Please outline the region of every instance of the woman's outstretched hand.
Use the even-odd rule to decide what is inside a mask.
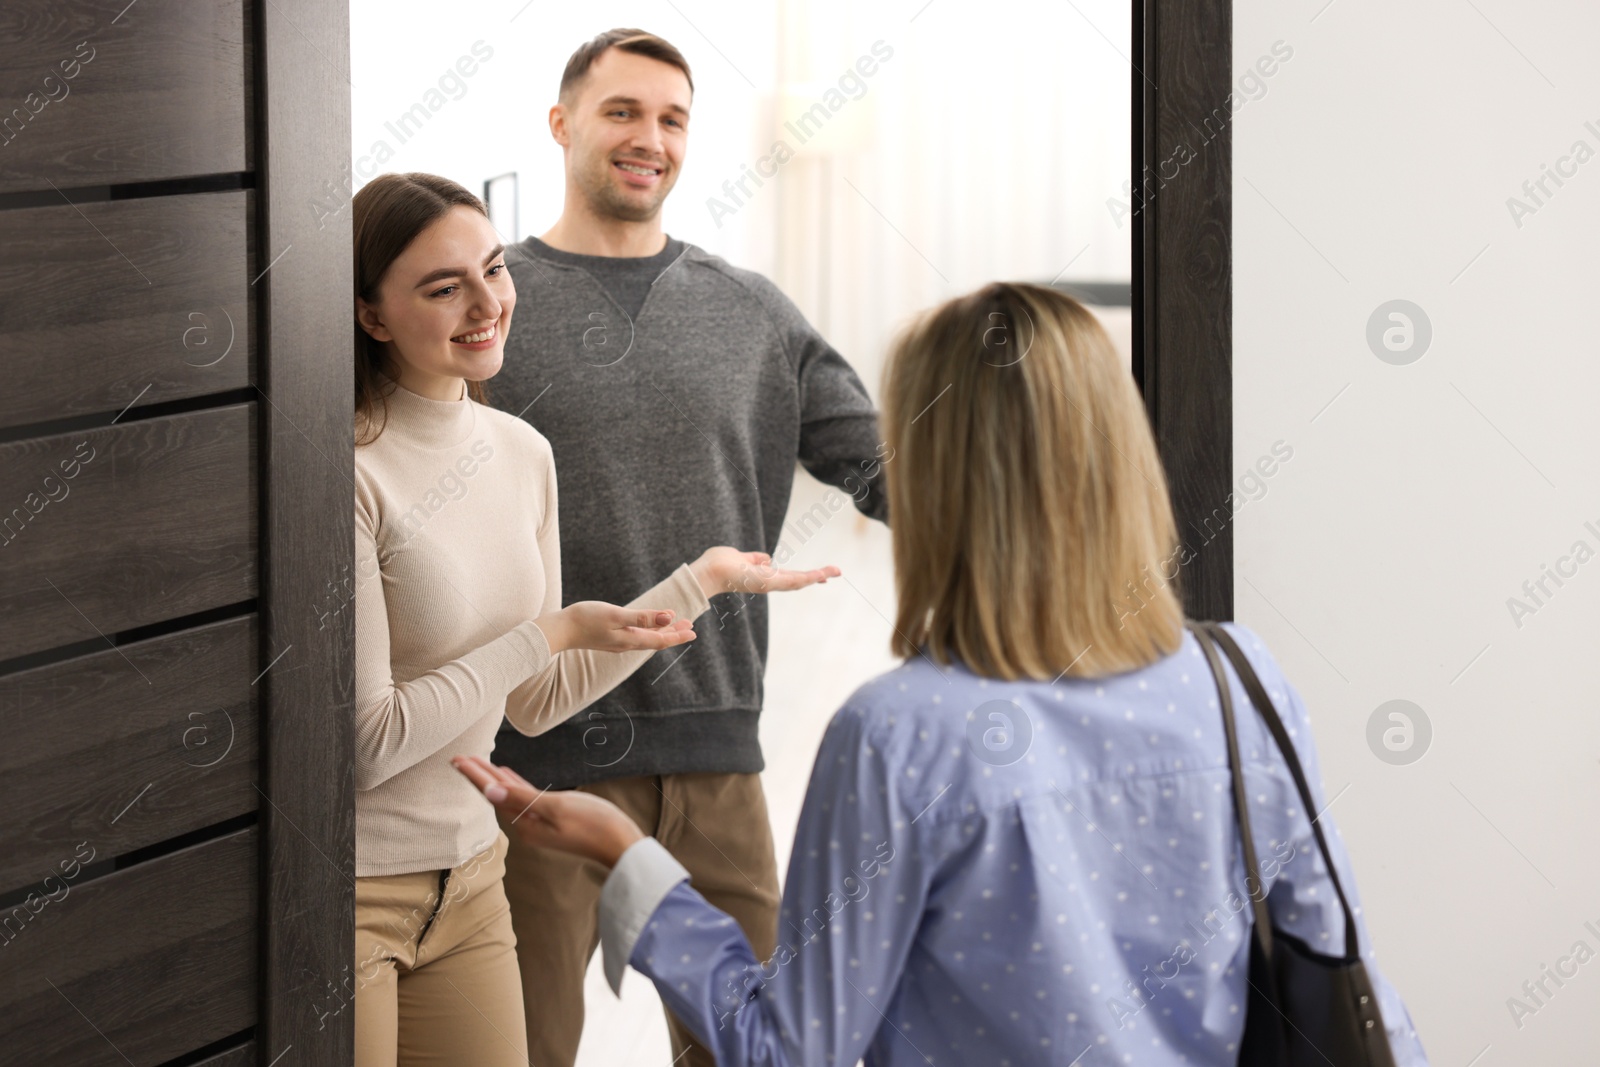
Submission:
[[[477,756],[455,756],[451,764],[476,785],[507,820],[521,843],[570,852],[612,867],[627,849],[645,836],[631,819],[607,799],[577,790],[547,791],[534,787],[514,771]]]
[[[626,608],[601,601],[580,601],[534,621],[544,633],[553,654],[569,649],[590,649],[609,652],[622,652],[668,648],[696,639],[690,619],[675,620],[673,611]]]
[[[806,571],[779,568],[771,564],[771,556],[763,552],[744,552],[729,546],[717,546],[707,550],[690,566],[707,597],[727,592],[762,593],[796,590],[842,575],[839,568],[831,565]]]

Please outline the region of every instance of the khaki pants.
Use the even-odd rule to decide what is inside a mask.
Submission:
[[[632,777],[586,785],[580,789],[609,799],[634,819],[644,833],[653,835],[689,870],[693,887],[740,924],[759,959],[766,960],[775,949],[780,894],[770,824],[759,774],[707,774]],[[521,845],[503,815],[500,824],[511,835],[505,886],[516,936],[531,1062],[539,1067],[573,1067],[583,1026],[585,970],[598,944],[598,896],[607,871],[598,864],[565,853]],[[712,1055],[668,1012],[674,1067],[715,1067]]]
[[[454,869],[356,878],[356,988],[355,995],[356,1067],[528,1067],[521,992],[510,913],[502,884],[508,840],[502,832],[492,846]]]

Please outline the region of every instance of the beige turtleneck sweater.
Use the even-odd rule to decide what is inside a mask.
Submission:
[[[395,385],[387,396],[387,423],[378,439],[355,450],[356,668],[355,714],[357,876],[385,875],[456,867],[493,843],[499,829],[492,806],[448,761],[457,754],[490,755],[503,716],[526,736],[545,732],[614,687],[654,654],[568,650],[553,657],[543,633],[531,620],[562,607],[556,477],[550,445],[528,422],[466,398],[450,402],[432,400]],[[694,618],[710,606],[687,562],[628,606],[675,610],[678,618]]]

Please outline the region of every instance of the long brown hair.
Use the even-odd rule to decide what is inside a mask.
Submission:
[[[355,194],[352,203],[354,281],[355,295],[371,303],[376,302],[380,284],[391,265],[423,230],[458,205],[469,207],[488,217],[482,201],[461,185],[440,176],[418,172],[383,174],[370,181]],[[393,365],[385,350],[385,343],[373,339],[356,321],[355,328],[354,389],[358,446],[377,439],[387,422],[387,406],[384,398],[396,376],[386,370]],[[467,381],[467,396],[481,404],[489,403],[484,382]]]
[[[1176,651],[1182,640],[1182,608],[1175,589],[1177,536],[1166,483],[1141,399],[1127,367],[1092,312],[1061,292],[1029,283],[995,283],[933,309],[902,332],[885,363],[882,422],[890,452],[885,465],[898,609],[891,649],[905,659],[919,654],[924,645],[934,661],[947,664],[953,654],[977,674],[1007,679],[1105,675],[1135,669]]]

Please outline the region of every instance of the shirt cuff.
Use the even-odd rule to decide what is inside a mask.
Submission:
[[[695,575],[690,564],[685,562],[676,569],[673,576],[681,586],[691,610],[682,616],[692,619],[696,618],[711,607],[710,602]]]
[[[602,886],[599,907],[599,920],[604,974],[612,992],[620,997],[620,985],[638,938],[668,892],[679,883],[689,878],[689,873],[654,837],[644,837],[626,850]]]
[[[535,669],[529,672],[529,676],[544,669],[554,657],[544,631],[532,620],[526,620],[515,629],[521,630],[528,641],[530,665],[537,665]]]

